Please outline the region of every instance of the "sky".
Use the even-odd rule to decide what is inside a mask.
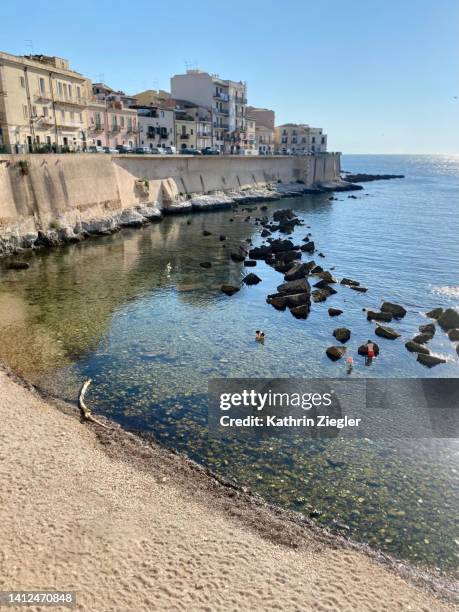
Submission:
[[[102,80],[113,88],[133,94],[146,89],[170,89],[170,77],[192,67],[218,74],[223,78],[247,81],[249,104],[275,109],[277,125],[287,122],[304,123],[323,128],[328,135],[329,150],[351,153],[459,153],[459,1],[455,0],[290,0],[173,1],[137,0],[133,2],[110,0],[67,2],[52,0],[14,2],[6,0],[2,1],[0,50],[15,54],[40,53],[68,58],[72,67],[95,81]]]

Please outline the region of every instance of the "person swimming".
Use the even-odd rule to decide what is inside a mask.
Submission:
[[[264,342],[265,338],[265,333],[259,330],[256,330],[256,335],[255,337],[256,341],[260,342]]]

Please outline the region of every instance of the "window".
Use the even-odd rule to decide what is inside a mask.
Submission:
[[[164,117],[164,111],[160,111],[160,116],[163,117]]]
[[[28,107],[25,105],[23,105],[23,115],[24,119],[28,119]]]
[[[22,76],[20,76],[20,84],[22,88],[25,88],[25,78]]]
[[[83,121],[82,113],[79,113],[79,122],[82,123]]]
[[[315,143],[316,141],[315,137],[313,135],[312,139],[312,143]]]
[[[43,116],[46,117],[48,116],[48,108],[44,106],[43,109]]]
[[[125,119],[124,116],[121,116],[120,121],[121,128],[122,127],[124,128],[125,123]]]
[[[39,79],[39,87],[40,93],[44,94],[46,90],[45,85],[45,79],[41,77]]]
[[[321,139],[321,143],[324,144],[325,144],[325,137],[322,137]]]
[[[81,96],[81,90],[80,86],[77,86],[76,89],[77,93],[77,97],[80,98]]]
[[[63,98],[62,97],[63,92],[62,83],[60,82],[58,82],[58,91],[59,97]]]
[[[75,114],[75,112],[74,114],[73,110],[71,113],[70,111],[70,118],[73,123]]]
[[[37,109],[35,105],[33,105],[32,108],[32,117],[36,117],[37,115]]]
[[[65,121],[65,111],[61,110],[61,120],[64,121]]]

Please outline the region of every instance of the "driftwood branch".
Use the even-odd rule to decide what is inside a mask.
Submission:
[[[82,385],[79,392],[78,403],[82,419],[91,421],[109,430],[109,427],[103,423],[93,416],[91,410],[87,406],[84,401],[84,397],[93,379],[87,379]]]

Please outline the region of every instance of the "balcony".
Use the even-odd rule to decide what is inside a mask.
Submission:
[[[229,95],[225,93],[216,93],[216,91],[213,95],[213,98],[216,99],[222,100],[227,102],[228,100],[229,102]]]
[[[100,123],[96,123],[96,124],[90,127],[91,131],[96,132],[100,132],[104,131],[104,126]]]
[[[197,137],[202,138],[211,138],[212,136],[211,132],[204,132],[198,131],[197,133]]]
[[[65,120],[57,120],[57,127],[61,129],[72,130],[79,130],[83,129],[83,124],[74,122],[73,121],[64,119]]]
[[[220,109],[216,108],[214,111],[215,114],[219,114],[225,116],[229,116],[229,111],[227,110]]]
[[[41,128],[45,129],[54,126],[54,119],[52,116],[44,117],[44,116],[39,118],[39,122],[37,124],[39,128]]]
[[[51,101],[52,97],[51,93],[46,91],[47,90],[40,90],[36,92],[35,92],[34,96],[35,100],[40,101],[40,100],[45,101]]]
[[[190,134],[181,134],[180,137],[181,140],[188,140],[190,138]]]
[[[112,124],[110,127],[110,132],[113,133],[119,133],[121,130],[121,126],[117,124]]]
[[[128,135],[129,134],[136,134],[137,132],[135,126],[128,126],[126,131]]]
[[[73,96],[67,96],[58,93],[54,95],[54,99],[55,103],[59,105],[84,107],[88,104],[86,98]]]

